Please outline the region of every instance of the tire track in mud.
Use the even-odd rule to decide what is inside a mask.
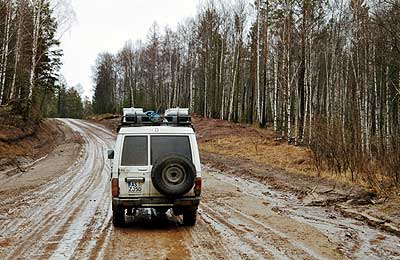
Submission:
[[[18,245],[14,246],[8,255],[7,259],[50,257],[54,250],[55,256],[69,257],[74,252],[73,248],[78,247],[82,237],[87,228],[102,228],[110,219],[109,209],[110,201],[108,194],[108,178],[105,173],[105,164],[103,147],[110,147],[112,142],[105,143],[103,140],[114,138],[111,133],[102,132],[99,138],[97,133],[86,134],[81,128],[83,125],[74,120],[65,120],[64,122],[69,125],[76,131],[80,132],[85,141],[85,156],[62,176],[50,182],[47,187],[31,192],[29,206],[24,209],[19,209],[25,211],[36,208],[36,212],[28,217],[23,225],[14,224],[13,229],[7,229],[9,234],[16,232],[19,236]],[[51,198],[48,194],[53,194],[56,198]],[[85,249],[91,248],[85,245]],[[12,203],[12,199],[7,203]]]
[[[268,258],[273,258],[274,256],[271,249],[267,248],[265,244],[255,243],[251,238],[247,237],[243,229],[233,227],[232,224],[226,221],[222,217],[217,217],[215,212],[207,208],[208,212],[204,211],[205,214],[202,217],[206,223],[213,226],[217,232],[221,234],[226,243],[229,247],[229,258],[234,259],[261,259],[265,257]],[[280,254],[275,254],[276,257]],[[205,208],[204,204],[202,208]]]
[[[326,259],[290,238],[280,232],[257,221],[254,217],[250,216],[227,204],[221,205],[221,203],[205,203],[202,207],[204,212],[203,217],[209,224],[217,228],[224,236],[224,238],[228,238],[228,243],[231,243],[231,250],[235,251],[243,258],[258,259],[262,258],[289,259]]]
[[[201,207],[198,212],[199,214],[196,226],[189,228],[186,232],[186,236],[185,240],[191,254],[192,259],[234,259],[234,255],[232,254],[230,249],[224,244],[220,236],[215,229],[212,228],[203,216],[205,214]]]
[[[273,236],[259,237],[266,240],[265,244],[271,243],[278,248],[283,248],[287,258],[298,259],[399,259],[400,238],[376,229],[372,229],[363,222],[343,217],[332,208],[306,207],[292,194],[271,189],[267,185],[251,179],[246,179],[233,175],[227,174],[205,167],[206,175],[211,175],[210,180],[219,182],[221,186],[233,186],[237,191],[213,192],[215,197],[203,199],[203,203],[210,207],[209,216],[213,217],[223,223],[232,219],[231,223],[235,224],[242,223],[253,232],[263,230],[269,235],[273,232],[280,240],[274,240]],[[237,193],[242,194],[238,200]],[[256,206],[260,211],[254,210]],[[275,254],[273,258],[278,258]]]
[[[96,155],[93,161],[92,167],[88,167],[89,171],[89,176],[93,176],[88,182],[89,184],[82,194],[78,194],[85,203],[84,207],[75,218],[65,233],[63,239],[56,250],[51,257],[53,259],[59,259],[60,257],[75,258],[87,257],[96,245],[96,241],[101,238],[104,233],[105,228],[109,226],[111,217],[110,210],[110,198],[108,195],[108,185],[109,179],[108,175],[110,167],[105,165],[104,147],[111,148],[112,141],[105,142],[108,139],[113,139],[113,135],[103,130],[101,133],[90,130],[95,125],[74,121],[72,127],[77,126],[81,129],[82,133],[90,136],[87,141],[90,145],[91,141],[96,149]],[[88,149],[90,152],[94,149]],[[83,223],[84,228],[81,227]]]
[[[253,209],[240,208],[242,206],[239,202],[246,197],[239,188],[228,183],[219,180],[220,184],[226,187],[222,189],[215,188],[212,198],[207,197],[203,199],[202,209],[203,211],[202,217],[208,224],[212,226],[221,233],[223,238],[230,248],[230,253],[235,252],[234,258],[255,259],[265,258],[284,259],[325,259],[317,255],[313,252],[304,248],[282,234],[264,225],[260,225],[254,221],[254,218],[249,215],[251,213],[242,213]],[[253,210],[253,214],[257,214],[260,211],[267,211],[267,208],[261,203],[253,203],[257,206],[257,211]],[[215,183],[215,177],[207,173],[207,179],[211,179]],[[230,185],[230,189],[226,188]],[[252,204],[250,199],[249,204]]]

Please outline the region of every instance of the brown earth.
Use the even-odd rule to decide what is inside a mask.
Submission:
[[[0,193],[5,193],[10,195],[8,192],[17,193],[38,187],[63,174],[77,159],[81,151],[83,141],[80,135],[72,130],[63,123],[57,120],[49,120],[42,123],[35,135],[23,139],[18,142],[9,144],[6,156],[10,159],[11,163],[7,169],[0,172]],[[27,147],[31,148],[27,154],[23,149]],[[14,162],[12,157],[17,158]]]
[[[363,222],[344,217],[332,207],[318,207],[306,206],[289,184],[287,189],[281,189],[268,179],[262,180],[251,172],[261,166],[254,165],[246,171],[239,167],[251,162],[245,162],[228,159],[224,163],[219,155],[210,155],[210,161],[218,162],[226,168],[222,171],[203,164],[203,192],[196,227],[183,227],[181,218],[169,212],[164,216],[160,216],[150,209],[140,209],[132,216],[127,217],[127,226],[123,228],[114,228],[111,221],[110,170],[110,161],[106,159],[106,150],[114,146],[115,134],[99,125],[79,120],[62,120],[72,129],[72,133],[78,132],[84,142],[82,151],[74,162],[66,169],[53,161],[42,160],[34,167],[49,171],[60,171],[55,177],[39,184],[13,191],[20,185],[24,186],[23,182],[15,182],[14,188],[9,188],[0,193],[0,259],[190,259],[395,259],[399,258],[400,238],[384,231],[367,226]],[[69,160],[70,156],[56,151],[47,157],[57,156],[58,161]],[[281,173],[277,170],[264,167],[264,171],[271,172],[271,177]],[[35,170],[30,169],[24,174],[29,175]],[[202,161],[209,161],[206,156]]]
[[[0,172],[15,172],[22,171],[37,160],[43,158],[59,145],[64,142],[67,137],[69,131],[61,122],[54,120],[44,120],[38,124],[31,121],[26,122],[19,116],[8,115],[1,115],[0,120]],[[79,137],[75,136],[76,141],[79,142]]]

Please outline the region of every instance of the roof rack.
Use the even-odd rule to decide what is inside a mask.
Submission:
[[[191,117],[189,114],[189,108],[181,108],[177,107],[166,110],[164,116],[161,116],[153,111],[144,112],[143,108],[124,108],[123,111],[123,118],[122,116],[120,127],[130,127],[153,126],[185,126],[192,127]]]

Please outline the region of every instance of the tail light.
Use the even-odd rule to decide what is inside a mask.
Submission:
[[[202,184],[202,179],[200,178],[196,178],[195,181],[194,192],[196,196],[200,196],[201,192]]]
[[[111,188],[112,196],[114,197],[118,197],[119,195],[119,187],[118,178],[113,178],[111,184]]]

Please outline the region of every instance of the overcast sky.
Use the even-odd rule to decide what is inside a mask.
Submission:
[[[146,40],[148,30],[155,20],[161,29],[167,25],[174,29],[178,23],[188,17],[193,17],[196,13],[196,8],[198,4],[198,0],[94,0],[72,0],[74,10],[76,14],[76,21],[70,30],[63,36],[61,46],[64,51],[63,64],[61,72],[66,79],[69,86],[74,86],[79,83],[82,84],[85,92],[84,95],[91,97],[91,91],[93,87],[92,78],[92,67],[99,52],[108,51],[115,53],[122,48],[125,41],[131,39],[134,41],[141,39]]]

